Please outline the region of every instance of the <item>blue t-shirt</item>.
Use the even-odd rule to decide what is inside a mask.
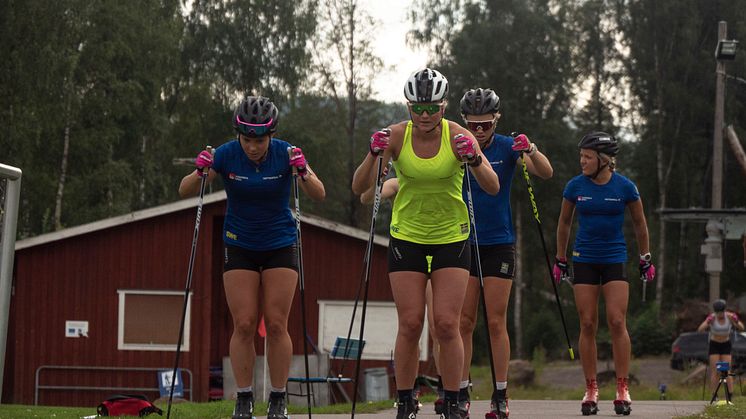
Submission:
[[[610,181],[603,185],[594,184],[587,176],[581,174],[575,177],[568,182],[563,193],[563,197],[574,204],[578,218],[578,226],[573,252],[573,261],[588,263],[624,263],[628,260],[625,239],[623,233],[624,214],[627,204],[640,199],[640,195],[634,183],[627,178],[613,172]]]
[[[288,143],[279,139],[273,138],[270,143],[266,159],[258,165],[250,160],[236,139],[220,146],[215,150],[213,169],[221,175],[225,186],[227,197],[227,208],[223,232],[225,243],[251,250],[271,250],[289,246],[296,242],[296,228],[295,221],[289,206],[292,172],[289,164]]]
[[[497,195],[490,195],[481,188],[473,175],[468,176],[472,191],[477,237],[480,245],[514,244],[515,239],[510,202],[510,191],[517,160],[521,153],[511,150],[514,142],[512,137],[494,134],[492,142],[483,151],[493,169],[497,174],[500,184],[500,190]],[[463,200],[467,202],[467,188],[465,184],[463,188]],[[473,242],[473,232],[469,240]]]

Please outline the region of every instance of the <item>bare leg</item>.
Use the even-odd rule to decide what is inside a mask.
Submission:
[[[258,321],[258,308],[260,276],[258,272],[246,270],[231,270],[223,274],[223,279],[227,302],[233,319],[233,331],[230,342],[229,350],[232,368],[238,388],[252,386],[255,358],[254,339]]]
[[[625,281],[611,281],[602,286],[602,290],[606,306],[607,321],[611,336],[616,377],[628,377],[631,352],[631,345],[629,336],[626,325],[626,314],[628,305],[629,289],[629,284]]]
[[[496,381],[507,381],[508,375],[508,368],[510,357],[510,342],[506,322],[508,304],[513,280],[494,277],[487,277],[485,280],[485,297],[488,302],[487,306],[489,321],[489,326],[496,377]]]
[[[598,299],[600,292],[600,286],[596,285],[581,284],[577,284],[573,286],[576,305],[580,320],[579,352],[585,378],[588,379],[596,379],[596,364],[597,360],[596,335],[598,324]]]
[[[470,277],[467,286],[463,305],[461,313],[459,328],[461,338],[464,350],[464,361],[461,376],[461,381],[469,380],[470,368],[473,351],[473,332],[477,321],[479,301],[480,290],[478,278],[474,277]]]
[[[450,361],[441,364],[441,373],[445,391],[458,391],[460,379],[463,367],[463,345],[459,331],[459,320],[468,281],[468,270],[460,268],[442,268],[432,272],[434,317],[436,332],[441,348],[441,357]]]
[[[288,268],[275,268],[262,271],[262,290],[263,294],[265,323],[267,331],[267,360],[269,368],[271,385],[276,388],[282,388],[286,386],[293,350],[292,342],[288,332],[288,319],[298,279],[298,272]]]
[[[391,288],[397,311],[398,319],[398,328],[394,354],[396,385],[399,390],[411,389],[416,377],[418,368],[418,347],[424,321],[425,309],[425,292],[427,277],[424,273],[407,271],[389,272]]]

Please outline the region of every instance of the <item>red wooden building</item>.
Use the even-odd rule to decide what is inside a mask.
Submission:
[[[152,388],[157,382],[155,369],[173,369],[174,358],[196,212],[197,199],[193,198],[24,240],[17,241],[2,403],[94,406],[119,387]],[[219,366],[226,355],[232,327],[222,285],[222,227],[225,209],[225,193],[219,192],[205,197],[192,285],[187,338],[184,342],[180,365],[192,373],[184,379],[192,388],[194,401],[208,401],[211,366]],[[306,301],[309,337],[319,337],[319,300],[354,300],[358,288],[368,233],[312,216],[303,216],[302,225],[306,286]],[[378,236],[375,241],[370,288],[370,301],[392,301],[386,274],[386,241]],[[303,354],[299,296],[297,290],[289,324],[296,354]],[[384,366],[384,361],[365,361],[364,366]],[[262,340],[257,338],[257,354],[263,354]]]

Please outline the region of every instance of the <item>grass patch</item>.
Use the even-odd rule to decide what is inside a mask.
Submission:
[[[11,405],[0,405],[0,419],[22,419],[43,418],[76,419],[96,414],[96,407],[66,407]],[[217,402],[199,403],[183,402],[172,405],[171,418],[178,419],[230,419],[235,401],[215,401]],[[392,400],[387,401],[367,402],[359,402],[356,406],[356,413],[371,413],[392,408],[393,404]],[[351,410],[351,403],[312,408],[312,414],[349,414]],[[288,410],[291,415],[301,415],[307,412],[307,407],[303,405],[289,405]],[[266,415],[267,403],[257,403],[255,407],[255,415],[260,416]],[[164,410],[164,417],[167,406],[158,406]],[[158,414],[149,417],[159,418]]]
[[[733,399],[734,405],[714,405],[706,407],[703,413],[696,415],[675,417],[677,419],[739,419],[746,418],[746,397],[734,397]]]

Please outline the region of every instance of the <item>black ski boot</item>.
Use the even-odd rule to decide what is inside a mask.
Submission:
[[[439,419],[461,419],[459,404],[458,400],[445,400],[444,405],[444,410]]]
[[[416,419],[417,412],[417,408],[413,399],[406,400],[397,402],[397,414],[396,419]]]
[[[268,405],[267,419],[289,419],[287,411],[286,399],[283,397],[270,397]]]
[[[232,419],[253,419],[254,403],[253,392],[238,392],[237,395],[236,402],[232,416]]]
[[[486,419],[507,419],[509,416],[508,400],[507,393],[507,388],[502,390],[494,390],[491,400],[490,412],[484,415]]]

